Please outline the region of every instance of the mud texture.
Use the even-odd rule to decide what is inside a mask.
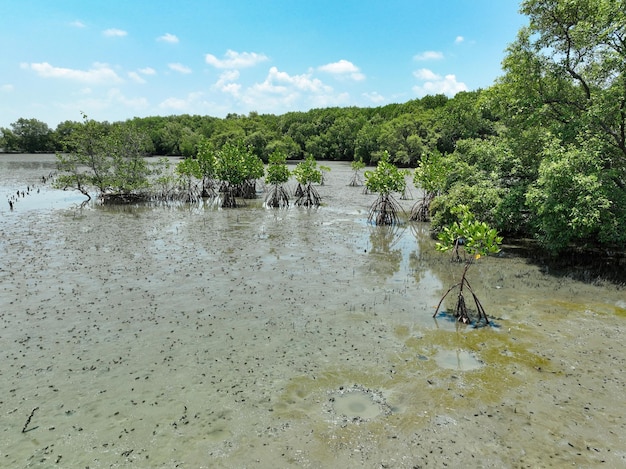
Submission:
[[[623,345],[626,320],[626,291],[620,284],[594,279],[584,283],[562,275],[554,276],[506,250],[501,255],[479,260],[467,274],[494,326],[474,329],[432,315],[441,295],[457,280],[462,267],[436,252],[427,225],[415,224],[389,229],[368,225],[368,210],[375,197],[349,185],[353,175],[348,164],[335,163],[318,190],[323,202],[320,208],[265,209],[262,196],[244,208],[221,210],[216,204],[104,207],[92,203],[80,209],[81,195],[56,191],[40,179],[54,169],[53,157],[8,155],[0,158],[0,232],[0,468],[174,468],[273,468],[608,467],[626,467],[626,350]],[[410,199],[398,201],[408,212],[419,196],[415,188]],[[7,198],[28,187],[10,211]]]

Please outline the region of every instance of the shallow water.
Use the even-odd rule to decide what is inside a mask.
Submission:
[[[0,376],[0,467],[431,467],[495,467],[619,465],[626,462],[623,335],[626,313],[623,287],[605,282],[585,283],[544,274],[540,268],[508,253],[482,260],[470,269],[469,279],[496,327],[470,328],[433,315],[438,300],[461,272],[445,255],[436,253],[426,225],[408,225],[395,229],[371,227],[365,220],[374,197],[347,185],[352,174],[348,164],[332,163],[325,185],[318,188],[325,204],[317,209],[266,210],[258,202],[233,210],[221,210],[209,204],[150,207],[81,205],[81,194],[53,190],[40,179],[55,168],[52,155],[0,155],[0,196],[31,188],[13,210],[0,198]],[[400,201],[407,210],[417,199],[413,199]]]

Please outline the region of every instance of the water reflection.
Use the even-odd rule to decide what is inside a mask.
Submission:
[[[365,223],[370,197],[345,186],[351,172],[349,166],[336,164],[321,192],[330,205],[313,211],[293,208],[277,211],[250,206],[233,210],[186,204],[87,208],[10,215],[13,222],[0,224],[0,256],[4,260],[0,309],[4,323],[0,372],[6,428],[4,457],[7,467],[23,467],[25,460],[50,466],[60,454],[66,467],[118,466],[133,463],[122,455],[132,449],[154,467],[221,465],[227,467],[368,467],[387,462],[421,464],[420,457],[471,450],[483,461],[503,453],[474,437],[477,424],[489,435],[506,435],[521,446],[497,467],[516,465],[522,449],[536,458],[523,463],[540,462],[554,442],[554,428],[563,428],[559,441],[584,441],[592,430],[607,448],[619,447],[619,424],[626,417],[619,405],[604,413],[624,387],[622,325],[626,313],[623,290],[544,274],[523,259],[514,256],[488,257],[472,267],[470,280],[490,316],[499,316],[500,329],[460,327],[457,322],[431,319],[440,296],[458,277],[460,266],[436,251],[426,225],[375,228]],[[19,430],[36,404],[48,409],[35,417],[40,427],[26,438]],[[481,361],[482,367],[466,371],[473,359]],[[594,467],[593,461],[580,460],[579,467]],[[344,398],[340,390],[354,391]]]
[[[381,226],[369,225],[369,246],[368,252],[367,270],[382,279],[387,279],[391,277],[400,270],[400,266],[403,258],[403,254],[402,249],[398,246],[407,227],[397,225],[385,226]]]

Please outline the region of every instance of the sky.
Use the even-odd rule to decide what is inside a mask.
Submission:
[[[80,121],[83,113],[98,121],[122,121],[136,117],[194,114],[223,117],[230,113],[247,115],[251,112],[280,115],[288,112],[338,106],[375,107],[441,93],[449,95],[491,86],[502,73],[501,63],[506,51],[527,19],[518,13],[518,0],[96,0],[0,0],[0,127],[8,127],[19,118],[35,118],[48,124],[52,129],[65,120]]]

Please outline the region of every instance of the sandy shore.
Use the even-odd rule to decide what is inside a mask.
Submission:
[[[164,468],[429,467],[626,467],[625,329],[626,297],[624,287],[601,281],[586,283],[544,274],[540,268],[510,255],[484,259],[469,271],[472,282],[495,326],[473,329],[431,316],[439,299],[460,271],[446,256],[435,252],[425,225],[390,232],[366,225],[367,210],[373,199],[348,186],[350,167],[334,164],[321,191],[325,205],[318,209],[267,210],[256,204],[231,211],[199,206],[101,208],[90,206],[80,209],[47,188],[10,211],[0,208],[0,467],[127,467]],[[38,177],[45,167],[31,167],[0,181],[6,192]]]

